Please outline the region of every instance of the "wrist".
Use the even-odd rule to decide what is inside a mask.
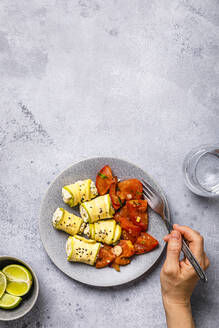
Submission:
[[[170,328],[176,328],[174,327],[183,328],[194,328],[194,322],[192,316],[191,306],[190,301],[184,302],[174,302],[168,299],[163,298],[163,302],[166,315],[167,327]]]
[[[174,299],[169,297],[164,296],[162,297],[164,308],[166,309],[171,308],[171,309],[175,307],[176,308],[181,308],[185,310],[191,310],[191,307],[190,298],[181,299],[177,298]]]

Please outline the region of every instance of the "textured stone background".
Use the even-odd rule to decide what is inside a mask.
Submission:
[[[219,201],[200,198],[190,193],[183,184],[182,163],[185,154],[195,145],[218,142],[219,110],[219,6],[218,0],[136,0],[132,1],[124,0],[105,1],[101,0],[18,0],[1,0],[0,5],[0,157],[1,173],[0,177],[1,217],[0,253],[21,257],[32,265],[39,277],[41,289],[38,301],[34,309],[21,320],[10,323],[0,323],[0,327],[20,328],[35,327],[90,327],[165,328],[165,318],[160,295],[159,275],[162,263],[144,279],[133,286],[112,290],[100,290],[89,288],[73,281],[60,272],[50,261],[44,250],[39,236],[38,221],[40,203],[46,189],[55,176],[68,166],[82,159],[100,155],[117,157],[128,160],[140,166],[155,178],[163,188],[169,200],[173,221],[186,224],[200,231],[206,239],[206,248],[211,261],[211,266],[208,272],[209,284],[204,286],[198,285],[192,299],[193,312],[198,327],[216,328],[219,323],[219,270]]]

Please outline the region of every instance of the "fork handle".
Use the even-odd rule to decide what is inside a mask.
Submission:
[[[193,254],[188,246],[183,236],[182,238],[182,250],[184,254],[187,258],[195,270],[197,274],[202,282],[208,282],[207,277],[204,271],[201,267]],[[165,216],[164,215],[164,220],[167,228],[170,233],[171,231],[172,229],[173,231],[173,225],[169,222]]]
[[[199,277],[202,282],[207,282],[208,280],[206,275],[204,271],[201,267],[193,254],[187,244],[184,238],[182,240],[182,250],[184,254],[187,258],[195,270]]]

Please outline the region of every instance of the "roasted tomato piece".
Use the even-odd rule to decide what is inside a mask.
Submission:
[[[105,246],[101,247],[99,253],[98,258],[96,262],[96,268],[102,268],[107,266],[111,264],[114,260],[116,256],[114,255],[112,251],[112,247],[111,246],[103,245]]]
[[[119,244],[117,245],[121,247],[122,247],[122,252],[120,256],[121,257],[132,257],[130,256],[134,255],[134,246],[130,240],[120,240]]]
[[[106,165],[98,172],[96,179],[96,185],[99,195],[103,195],[107,193],[110,187],[110,185],[114,182],[114,178],[112,174],[112,170],[111,170],[110,166]]]
[[[135,254],[139,254],[146,253],[152,250],[156,247],[157,247],[159,243],[158,242],[156,239],[147,233],[143,231],[137,239],[134,245]]]
[[[118,222],[119,222],[119,218],[122,217],[128,217],[128,209],[126,204],[125,206],[124,206],[118,211],[114,214],[114,219]]]
[[[117,257],[115,260],[114,264],[117,265],[125,266],[126,265],[130,263],[132,261],[128,258]]]
[[[115,257],[114,263],[118,265],[126,265],[130,263],[130,259],[129,259],[133,254],[134,256],[135,249],[134,251],[134,246],[130,240],[121,240],[117,246],[121,247],[122,249],[122,253],[120,255]]]
[[[117,211],[123,204],[120,198],[117,194],[117,182],[115,182],[110,185],[110,188],[109,193],[112,203],[113,206]]]
[[[120,272],[120,267],[118,263],[117,265],[114,261],[111,266],[112,267],[117,271]]]
[[[139,236],[141,231],[141,227],[133,224],[133,223],[126,218],[124,217],[119,217],[119,220],[122,230],[128,231],[127,232],[134,237],[138,237]]]
[[[147,230],[148,226],[148,221],[147,204],[147,200],[143,200],[139,199],[140,200],[135,200],[127,201],[126,205],[128,210],[128,216],[133,223],[141,227],[143,232],[144,231]]]
[[[118,183],[118,187],[117,194],[120,198],[123,203],[125,200],[140,199],[142,198],[143,192],[143,187],[141,182],[137,179],[127,179],[129,180],[125,180]]]
[[[126,231],[124,230],[122,230],[121,239],[124,240],[129,240],[134,244],[137,238],[138,237],[133,236]]]

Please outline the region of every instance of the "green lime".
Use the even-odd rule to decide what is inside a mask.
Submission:
[[[6,289],[7,284],[7,280],[6,277],[3,272],[0,271],[0,299],[4,293]]]
[[[5,293],[0,299],[0,308],[8,309],[12,309],[18,306],[22,299],[23,298],[15,296]]]
[[[6,275],[7,279],[7,283],[6,292],[12,295],[17,296],[22,296],[28,293],[31,287],[32,283],[32,276],[30,272],[24,267],[20,265],[14,264],[6,266],[2,271]]]

